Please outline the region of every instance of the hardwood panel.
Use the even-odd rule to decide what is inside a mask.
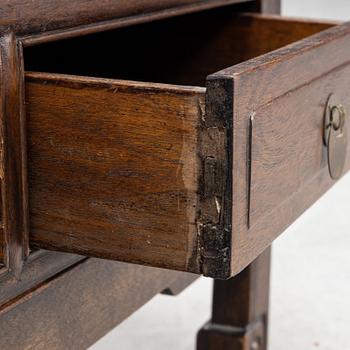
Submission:
[[[97,2],[90,0],[79,0],[74,2],[66,0],[36,0],[31,2],[27,2],[20,0],[14,0],[10,2],[4,0],[0,1],[1,15],[0,28],[10,28],[19,35],[36,35],[40,34],[45,35],[51,31],[62,31],[58,35],[65,35],[64,29],[79,32],[79,30],[86,30],[90,24],[92,31],[97,31],[99,22],[102,28],[110,26],[118,25],[117,19],[122,21],[124,25],[132,23],[136,21],[145,21],[149,17],[149,19],[159,18],[221,6],[248,1],[250,0],[211,0],[207,1],[193,0],[129,0],[125,1],[101,0]]]
[[[18,276],[22,268],[23,262],[23,258],[27,255],[28,245],[28,210],[27,189],[26,142],[24,103],[21,103],[24,93],[23,64],[23,57],[21,47],[12,31],[7,30],[0,38],[0,170],[1,192],[1,227],[3,230],[3,242],[6,241],[6,267],[10,270],[12,274]]]
[[[88,259],[43,284],[39,287],[24,295],[18,300],[8,304],[0,310],[0,348],[14,350],[31,349],[39,350],[53,349],[57,350],[74,349],[86,349],[101,337],[158,293],[168,286],[185,277],[186,274],[158,269],[94,259]]]
[[[212,96],[212,102],[218,94],[228,100],[231,107],[226,110],[224,118],[232,119],[232,130],[229,134],[232,138],[233,145],[232,164],[233,193],[232,200],[233,211],[231,273],[235,274],[248,264],[306,209],[316,201],[334,182],[330,177],[325,161],[324,148],[321,135],[323,131],[323,111],[330,93],[334,92],[342,97],[345,107],[350,101],[344,92],[348,89],[347,75],[349,71],[348,63],[350,55],[350,24],[345,24],[327,30],[319,34],[265,55],[223,70],[209,77],[208,94]],[[249,161],[250,117],[254,115],[252,139],[252,162]],[[210,110],[218,114],[222,112],[221,103]],[[350,167],[348,154],[346,169]],[[249,212],[253,221],[249,224]],[[269,128],[274,124],[274,132]],[[251,192],[249,185],[251,173]],[[252,170],[248,169],[251,163]],[[306,110],[301,110],[302,105]]]
[[[26,88],[28,138],[29,194],[31,221],[31,243],[33,247],[58,250],[144,264],[198,272],[196,212],[198,167],[197,152],[197,131],[204,101],[204,89],[128,82],[41,74],[28,74]]]

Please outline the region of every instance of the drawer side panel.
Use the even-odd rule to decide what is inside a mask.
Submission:
[[[185,88],[108,80],[37,74],[27,77],[26,89],[29,156],[29,193],[31,224],[31,244],[35,247],[72,252],[85,255],[175,269],[198,272],[196,256],[197,229],[195,220],[196,216],[198,167],[197,154],[197,129],[202,110],[204,88]]]

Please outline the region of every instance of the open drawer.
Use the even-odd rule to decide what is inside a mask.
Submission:
[[[328,168],[327,151],[323,141],[324,114],[331,93],[350,111],[350,26],[259,15],[235,15],[226,10],[192,15],[66,40],[25,49],[30,221],[30,244],[34,247],[199,273],[216,278],[227,278],[236,274],[254,259],[289,225],[334,183]],[[343,172],[350,167],[350,159],[347,155]]]

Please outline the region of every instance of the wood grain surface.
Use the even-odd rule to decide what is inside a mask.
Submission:
[[[234,210],[232,243],[233,251],[231,262],[234,272],[245,266],[305,210],[312,204],[333,184],[326,166],[322,139],[323,125],[323,113],[329,94],[333,92],[344,96],[344,106],[349,104],[348,98],[343,93],[348,87],[346,76],[348,71],[350,28],[348,23],[327,30],[321,33],[271,53],[221,71],[210,77],[208,81],[220,83],[231,81],[234,86],[233,107],[232,113],[233,123],[233,206]],[[249,138],[249,118],[254,114],[254,124],[252,138],[252,161],[251,212],[249,208],[249,165],[241,160],[247,158]],[[253,221],[248,229],[248,212],[252,215]]]
[[[2,245],[2,259],[8,269],[14,275],[18,276],[22,268],[23,258],[27,255],[28,247],[28,208],[27,193],[28,189],[27,180],[26,153],[26,137],[24,105],[20,102],[24,95],[24,82],[23,59],[21,47],[12,31],[8,31],[0,37],[0,72],[1,76],[0,83],[0,150],[1,210],[1,231],[2,237],[1,241],[6,243]]]
[[[25,43],[30,44],[36,41],[43,41],[51,40],[55,37],[64,37],[70,32],[77,36],[83,32],[95,32],[118,26],[124,26],[139,22],[143,22],[216,7],[226,5],[250,1],[248,0],[162,0],[126,0],[117,1],[109,0],[101,0],[97,2],[92,0],[80,0],[72,2],[67,0],[37,0],[29,2],[20,0],[9,1],[3,0],[0,3],[1,13],[0,28],[5,29],[11,28],[16,35],[25,39],[30,39]]]
[[[311,84],[305,85],[294,91],[292,95],[288,94],[276,99],[273,103],[257,108],[253,131],[252,168],[251,208],[251,225],[254,226],[262,217],[271,212],[289,197],[294,196],[300,196],[305,190],[305,186],[314,180],[315,174],[328,169],[327,160],[327,150],[323,143],[323,117],[326,103],[330,94],[334,91],[346,110],[350,110],[350,100],[347,93],[349,84],[348,77],[350,73],[350,66],[346,65],[330,72],[317,79]]]
[[[0,309],[0,349],[20,350],[24,349],[33,350],[41,350],[52,349],[56,350],[77,349],[86,349],[158,293],[170,285],[180,283],[183,278],[188,279],[187,274],[126,264],[93,259],[88,260],[76,265],[44,283],[38,288],[23,295],[20,300],[15,300]],[[20,330],[18,325],[23,325]]]
[[[26,87],[27,111],[31,228],[31,243],[33,247],[70,251],[82,254],[145,264],[199,272],[196,257],[197,247],[196,206],[198,186],[197,133],[198,123],[201,117],[201,107],[204,103],[204,89],[129,82],[42,74],[28,74]]]

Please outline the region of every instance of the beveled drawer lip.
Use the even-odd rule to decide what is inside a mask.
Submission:
[[[199,273],[216,278],[228,278],[238,273],[253,260],[289,225],[325,191],[334,183],[328,179],[324,161],[322,144],[318,145],[318,129],[305,118],[297,120],[313,135],[310,151],[301,152],[300,161],[304,164],[309,158],[316,159],[309,174],[304,178],[303,172],[296,170],[291,179],[298,184],[289,191],[287,180],[281,176],[279,181],[286,194],[281,204],[273,202],[268,212],[261,211],[257,214],[253,204],[267,199],[260,194],[276,191],[271,181],[261,181],[259,176],[269,174],[276,167],[284,175],[286,170],[275,165],[274,155],[265,153],[264,126],[269,125],[274,142],[281,142],[277,138],[284,134],[283,125],[274,122],[274,113],[281,113],[283,106],[288,106],[286,120],[293,116],[292,109],[304,93],[317,105],[311,109],[315,124],[324,117],[318,113],[323,108],[314,91],[314,86],[319,88],[321,101],[329,88],[336,88],[337,72],[345,69],[349,61],[350,51],[344,43],[350,40],[350,26],[346,24],[336,26],[271,52],[217,72],[208,76],[206,88],[136,82],[41,73],[28,73],[27,84],[31,84],[31,92],[38,88],[34,85],[44,79],[51,85],[64,89],[69,93],[73,87],[78,90],[96,89],[103,99],[107,98],[108,85],[118,87],[117,94],[130,94],[125,98],[134,98],[146,107],[156,110],[157,93],[167,100],[174,118],[186,118],[189,112],[194,135],[185,140],[187,147],[195,147],[196,151],[190,155],[183,149],[169,150],[167,156],[175,152],[182,156],[181,161],[195,166],[194,172],[179,170],[183,178],[182,187],[169,195],[168,201],[175,200],[177,194],[180,208],[184,204],[185,196],[196,209],[180,215],[178,224],[182,229],[181,220],[188,220],[189,234],[182,235],[174,228],[174,237],[164,234],[156,240],[156,234],[143,237],[145,248],[129,246],[128,251],[121,257],[108,250],[108,245],[115,247],[116,242],[101,242],[91,236],[80,247],[79,237],[71,232],[66,237],[63,231],[49,238],[47,229],[32,230],[31,240],[34,247],[64,251]],[[289,22],[309,24],[306,20],[282,19],[272,16],[244,15],[243,18],[277,23],[286,27]],[[281,155],[290,155],[292,164],[299,158],[289,151],[293,143],[286,138],[274,150],[279,150]],[[191,131],[182,125],[176,124],[185,139]],[[151,107],[142,97],[142,93],[150,94]],[[306,62],[316,62],[310,70],[304,70]],[[186,183],[190,175],[197,175],[196,182]],[[178,114],[173,108],[177,104],[183,109]],[[265,157],[266,163],[262,166],[258,157]],[[139,111],[128,109],[132,113],[139,118]],[[272,170],[265,171],[265,164],[271,164]],[[249,139],[253,149],[249,157]],[[344,79],[339,79],[341,86],[345,84]],[[100,251],[93,245],[101,244]],[[283,195],[275,193],[277,200]],[[253,115],[255,125],[250,124]],[[170,249],[166,247],[168,238]],[[264,188],[260,191],[259,182]],[[160,171],[166,170],[160,165]],[[149,202],[156,208],[155,202]]]

